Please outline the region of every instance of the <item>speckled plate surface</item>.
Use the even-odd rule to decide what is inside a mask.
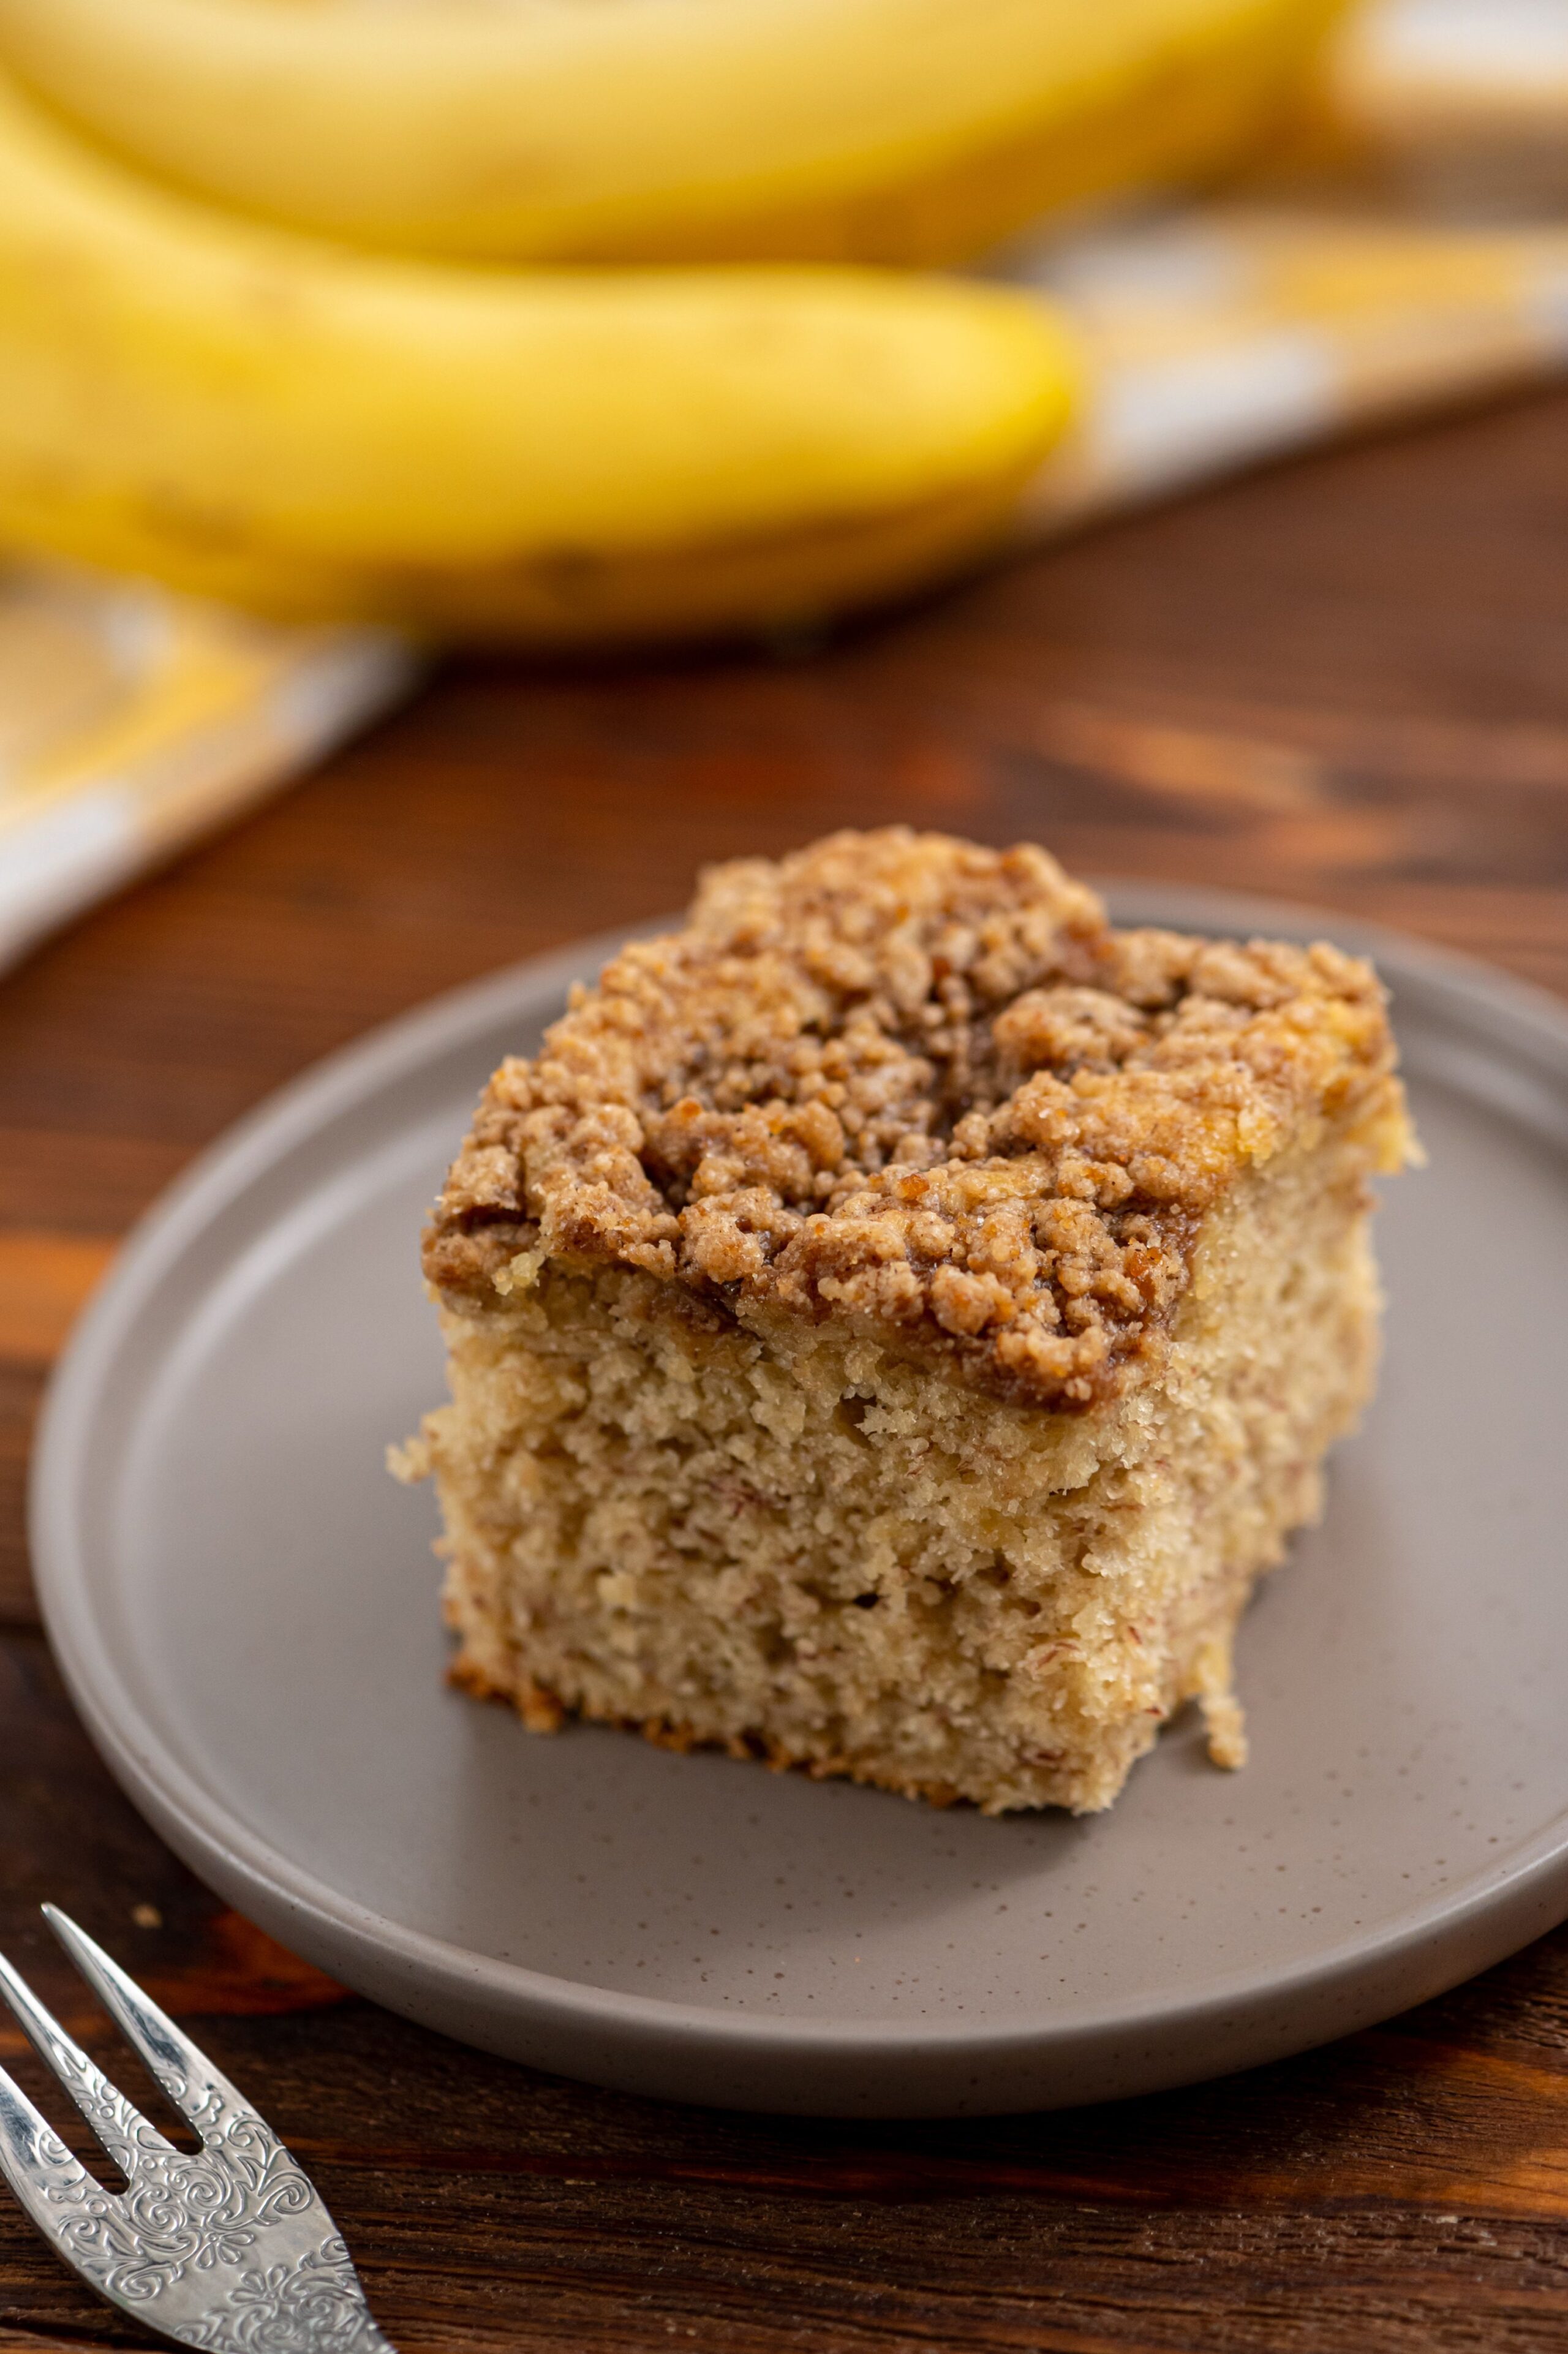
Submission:
[[[1291,909],[1138,888],[1112,895],[1120,918],[1372,945],[1387,975],[1430,1166],[1391,1188],[1381,1238],[1392,1308],[1383,1392],[1363,1433],[1338,1454],[1329,1512],[1254,1605],[1239,1644],[1254,1760],[1240,1776],[1210,1768],[1191,1724],[1172,1728],[1106,1817],[984,1819],[578,1728],[550,1741],[443,1688],[430,1497],[392,1484],[382,1454],[441,1393],[440,1353],[417,1268],[416,1233],[479,1087],[503,1051],[527,1051],[604,940],[449,998],[307,1076],[232,1134],[145,1221],[74,1340],[47,1414],[34,1490],[37,1572],[49,1629],[81,1712],[116,1774],[157,1828],[214,1887],[296,1949],[369,1996],[486,2049],[606,2084],[706,2103],[836,2114],[955,2113],[1077,2103],[1219,2073],[1302,2048],[1421,1999],[1492,1962],[1568,1913],[1568,1012],[1478,970]]]

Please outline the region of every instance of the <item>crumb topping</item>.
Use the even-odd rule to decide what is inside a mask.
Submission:
[[[623,949],[548,1033],[537,1058],[507,1060],[491,1083],[426,1236],[426,1273],[449,1296],[494,1303],[514,1256],[636,1268],[714,1300],[753,1299],[809,1319],[841,1316],[912,1348],[950,1356],[960,1373],[1010,1395],[1074,1409],[1107,1394],[1132,1362],[1156,1353],[1188,1276],[1200,1219],[1238,1175],[1348,1115],[1369,1121],[1369,1165],[1396,1166],[1405,1137],[1383,991],[1372,967],[1334,949],[1111,929],[1100,900],[1032,844],[997,853],[947,837],[893,829],[835,835],[780,861],[741,860],[706,873],[683,931]]]

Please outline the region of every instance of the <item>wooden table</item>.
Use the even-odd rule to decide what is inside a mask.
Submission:
[[[372,1023],[501,962],[680,902],[699,861],[897,817],[998,841],[1036,836],[1081,870],[1241,886],[1388,920],[1568,990],[1568,398],[1540,398],[1302,463],[1113,528],[818,652],[542,675],[498,662],[453,666],[400,716],[243,825],[74,928],[0,986],[0,1935],[51,1999],[100,2040],[35,1918],[39,1898],[62,1900],[196,2029],[313,2170],[359,2257],[377,2311],[404,2350],[695,2348],[697,2354],[928,2349],[1513,2354],[1568,2347],[1568,1931],[1439,2002],[1333,2048],[1227,2083],[1094,2112],[956,2126],[808,2124],[681,2111],[549,2080],[474,2055],[342,1994],[217,1903],[175,1862],[110,1785],[59,1692],[30,1602],[20,1517],[26,1433],[48,1359],[119,1233],[190,1154],[278,1082]],[[0,2200],[0,2348],[132,2343]]]

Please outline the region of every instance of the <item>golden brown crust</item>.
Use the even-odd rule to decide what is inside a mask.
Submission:
[[[1335,949],[1110,929],[1098,898],[1029,844],[1002,853],[895,828],[833,836],[778,863],[745,860],[706,874],[684,931],[624,949],[550,1032],[536,1060],[506,1062],[491,1084],[426,1237],[426,1273],[450,1300],[494,1306],[516,1256],[640,1268],[695,1300],[851,1321],[1006,1394],[1069,1409],[1091,1404],[1160,1350],[1202,1216],[1241,1173],[1315,1136],[1326,1119],[1364,1119],[1382,1139],[1369,1157],[1392,1166],[1404,1145],[1403,1117],[1382,990],[1371,967]]]
[[[569,1718],[640,1734],[652,1745],[680,1755],[718,1750],[739,1762],[761,1762],[777,1773],[799,1771],[814,1779],[850,1779],[944,1808],[959,1802],[962,1795],[953,1785],[871,1770],[844,1753],[822,1756],[796,1753],[757,1734],[720,1737],[702,1733],[689,1723],[663,1716],[630,1716],[586,1704],[567,1705],[554,1692],[524,1677],[514,1687],[503,1684],[469,1652],[461,1652],[447,1668],[448,1681],[471,1697],[512,1704],[531,1732],[548,1734],[560,1731]]]
[[[453,1658],[447,1669],[447,1682],[475,1699],[503,1702],[514,1708],[531,1732],[548,1734],[560,1730],[569,1712],[556,1693],[524,1676],[514,1681],[502,1681],[473,1651],[463,1649]]]

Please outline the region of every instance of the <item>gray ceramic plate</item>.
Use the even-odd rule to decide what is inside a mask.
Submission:
[[[1568,1913],[1568,1012],[1479,970],[1287,908],[1134,889],[1113,895],[1121,917],[1371,944],[1387,973],[1430,1167],[1392,1187],[1381,1235],[1391,1299],[1387,1371],[1369,1425],[1337,1458],[1330,1513],[1257,1600],[1239,1647],[1254,1759],[1240,1776],[1211,1769],[1189,1724],[1172,1728],[1107,1817],[988,1819],[577,1728],[549,1741],[443,1687],[429,1496],[392,1485],[382,1455],[442,1392],[440,1354],[415,1261],[419,1222],[484,1076],[503,1051],[526,1051],[608,941],[504,975],[385,1030],[287,1090],[205,1159],[141,1227],[74,1341],[47,1415],[34,1498],[38,1577],[50,1633],[87,1723],[132,1798],[204,1879],[295,1949],[377,2000],[487,2049],[600,2083],[701,2102],[832,2114],[954,2113],[1076,2103],[1195,2079],[1296,2051],[1425,1998],[1500,1957]]]

